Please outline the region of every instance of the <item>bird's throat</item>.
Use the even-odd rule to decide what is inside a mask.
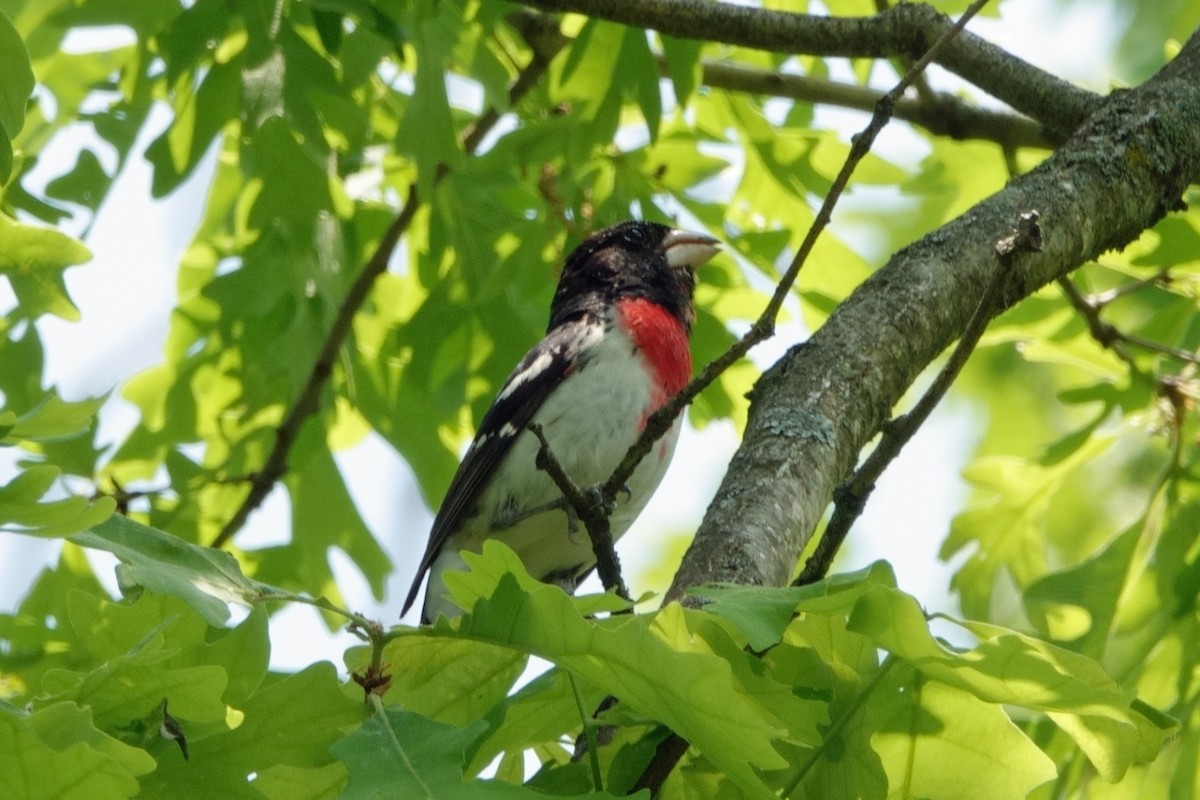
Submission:
[[[681,321],[662,306],[646,298],[632,298],[618,302],[618,311],[622,326],[638,350],[652,378],[653,389],[651,413],[684,387],[691,378],[692,369],[690,349],[686,329]]]

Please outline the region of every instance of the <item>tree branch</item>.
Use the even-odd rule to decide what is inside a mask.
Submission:
[[[234,514],[211,543],[211,547],[222,547],[243,527],[250,514],[263,502],[277,481],[287,472],[290,453],[304,423],[319,410],[319,397],[330,379],[336,358],[350,332],[353,319],[365,301],[376,279],[384,272],[395,248],[413,220],[420,205],[415,183],[410,188],[404,206],[387,229],[368,262],[355,280],[343,301],[300,393],[277,430],[272,449],[262,467],[251,479],[249,492]],[[554,53],[535,52],[531,60],[509,89],[509,103],[514,103],[534,86],[544,73]],[[488,108],[464,133],[462,147],[467,154],[472,154],[501,116],[495,108]],[[445,173],[444,167],[434,174],[435,187]]]
[[[960,140],[975,139],[992,141],[1005,148],[1031,147],[1049,149],[1062,143],[1065,137],[1057,135],[1027,117],[971,105],[950,94],[931,92],[917,98],[898,98],[894,108],[894,117],[924,128],[933,134]],[[702,61],[702,83],[711,87],[757,94],[783,97],[815,104],[819,103],[864,111],[871,111],[882,95],[869,87],[709,61]]]
[[[1173,62],[1143,86],[1108,97],[1098,112],[1053,156],[962,216],[900,251],[843,302],[809,341],[794,348],[762,376],[754,390],[745,436],[682,564],[668,597],[680,598],[687,588],[713,582],[783,585],[826,508],[838,483],[850,472],[860,452],[914,379],[966,327],[980,292],[997,270],[993,244],[1023,209],[1039,208],[1045,249],[1026,258],[1002,286],[1002,306],[1008,306],[1106,250],[1123,247],[1176,206],[1187,185],[1200,179],[1200,35],[1194,35]],[[765,490],[777,501],[759,502]]]
[[[781,279],[772,298],[747,334],[720,357],[712,362],[677,395],[650,417],[638,441],[630,448],[623,461],[602,489],[605,495],[624,483],[655,442],[669,427],[676,414],[718,375],[757,342],[772,335],[776,316],[817,239],[831,217],[833,209],[857,164],[869,151],[876,137],[889,120],[894,103],[919,76],[940,51],[989,0],[975,0],[964,12],[958,21],[917,60],[894,88],[876,104],[872,118],[865,129],[855,138],[850,152],[794,258]],[[687,740],[673,732],[662,741],[636,783],[634,789],[649,788],[653,797],[689,747]],[[667,599],[677,596],[686,588],[677,575]]]
[[[1072,306],[1077,310],[1087,323],[1091,336],[1101,345],[1110,350],[1136,371],[1140,371],[1131,355],[1122,345],[1126,344],[1163,355],[1175,360],[1191,364],[1200,363],[1200,358],[1193,352],[1123,331],[1102,319],[1100,313],[1102,306],[1111,300],[1093,300],[1085,297],[1068,277],[1062,276],[1057,281]],[[1111,295],[1112,300],[1124,293],[1115,291]],[[1133,285],[1146,285],[1142,280]],[[1156,276],[1150,282],[1158,280]]]
[[[650,797],[656,797],[663,784],[676,765],[686,752],[690,742],[672,731],[656,746],[656,750],[649,763],[630,790],[629,795],[644,789],[650,789]]]
[[[918,79],[913,86],[919,89],[917,98],[903,97],[897,99],[894,106],[894,117],[924,128],[933,134],[960,140],[975,139],[992,141],[1006,149],[1026,147],[1049,149],[1062,143],[1067,136],[1055,134],[1030,118],[1012,113],[978,107],[950,94],[931,91],[926,82]],[[870,112],[882,97],[879,91],[865,86],[702,59],[701,64],[701,84],[713,88],[786,98],[808,103],[829,105]],[[557,52],[571,42],[556,26],[543,23],[551,16],[525,9],[509,15],[508,20],[520,30],[533,48],[543,52]],[[667,76],[669,72],[664,55],[655,54],[661,75]]]
[[[249,516],[265,499],[276,483],[287,471],[290,452],[304,423],[318,411],[320,395],[331,376],[334,362],[349,333],[354,318],[376,280],[386,269],[393,250],[411,223],[419,206],[415,184],[412,184],[403,208],[386,230],[370,259],[354,282],[338,309],[336,317],[299,395],[278,428],[272,449],[262,467],[251,479],[249,492],[236,511],[209,546],[221,548],[242,528]]]
[[[529,431],[538,439],[540,446],[536,461],[537,468],[546,472],[562,493],[568,507],[568,517],[573,512],[579,518],[571,524],[583,523],[591,542],[596,561],[597,571],[605,589],[613,591],[624,600],[630,600],[622,575],[611,532],[608,507],[599,493],[581,489],[576,485],[554,455],[541,425],[535,423],[528,426]]]
[[[901,3],[877,15],[866,17],[827,17],[783,12],[704,0],[522,0],[527,5],[554,12],[575,12],[627,25],[649,28],[674,37],[720,42],[788,54],[880,58],[901,57],[918,58],[952,26],[949,18],[922,3]],[[1101,99],[1022,60],[973,34],[964,33],[940,53],[937,63],[1042,124],[1062,138],[1068,135],[1096,109]]]
[[[832,212],[858,163],[868,154],[876,138],[891,117],[894,103],[941,50],[988,0],[975,0],[952,27],[925,52],[891,91],[879,99],[871,120],[861,133],[854,138],[848,156],[825,198],[791,263],[780,279],[775,291],[758,318],[743,337],[710,363],[686,386],[649,417],[638,439],[630,448],[620,464],[601,489],[602,496],[611,503],[627,483],[637,466],[659,440],[672,426],[678,413],[727,369],[756,345],[773,335],[776,318],[800,271],[832,216]]]
[[[1041,251],[1042,247],[1037,211],[1021,215],[1015,233],[997,243],[996,248],[1002,268],[995,272],[966,328],[947,361],[929,387],[911,410],[883,425],[881,441],[854,474],[834,491],[835,510],[816,548],[793,585],[800,586],[810,584],[825,577],[853,524],[861,514],[879,478],[929,417],[966,364],[998,307],[1002,288],[1008,277],[1011,264],[1017,253]]]

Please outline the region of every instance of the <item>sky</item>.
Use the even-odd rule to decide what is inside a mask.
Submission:
[[[168,318],[175,301],[175,270],[198,217],[213,159],[208,161],[177,192],[159,201],[150,201],[150,168],[142,158],[134,156],[94,220],[81,219],[63,229],[84,238],[94,257],[91,263],[68,271],[65,280],[83,319],[75,324],[48,317],[37,323],[47,351],[46,385],[56,385],[67,400],[105,394],[161,359]],[[955,609],[947,586],[954,567],[937,560],[937,551],[953,516],[966,500],[966,488],[957,475],[971,454],[981,423],[970,406],[950,396],[882,477],[836,568],[849,571],[883,558],[894,564],[901,588],[915,595],[930,611]],[[330,556],[349,607],[389,623],[395,620],[432,519],[406,464],[378,437],[370,438],[337,459],[368,526],[375,532],[397,565],[383,603],[375,602],[358,572],[340,552]],[[1048,15],[1044,0],[1006,0],[1001,19],[975,19],[968,29],[1052,72],[1094,90],[1106,91],[1114,75],[1106,57],[1121,27],[1108,1],[1078,2],[1062,13]],[[617,548],[635,597],[667,541],[696,528],[738,442],[731,423],[717,423],[700,432],[687,427],[661,489]],[[343,649],[356,641],[342,632],[330,633],[312,608],[293,606],[272,617],[273,668],[295,670],[321,658],[340,664]],[[59,543],[0,533],[0,609],[14,609],[41,567],[56,560]],[[278,489],[252,518],[237,542],[245,548],[284,540],[289,526],[287,498]],[[85,130],[75,128],[53,142],[30,185],[36,186],[70,167],[79,148],[92,142]],[[916,164],[924,153],[919,138],[894,125],[881,136],[877,152],[901,163]],[[119,442],[138,419],[133,407],[115,395],[101,413],[100,441]],[[753,355],[764,366],[805,335],[794,323]],[[865,126],[867,116],[856,112],[821,109],[819,122],[852,133]],[[849,226],[835,227],[837,234],[877,264],[883,258]],[[159,107],[138,147],[139,152],[169,123],[168,114]],[[85,50],[122,33],[109,30],[71,40],[67,46]],[[0,484],[9,481],[14,469],[14,453],[0,451]],[[958,89],[963,84],[939,69],[930,76],[936,88]],[[116,594],[109,558],[96,555],[97,570]],[[14,302],[10,290],[0,281],[0,309]],[[127,301],[132,286],[137,288],[136,303]]]

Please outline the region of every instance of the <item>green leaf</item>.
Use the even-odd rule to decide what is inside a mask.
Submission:
[[[0,11],[0,85],[0,183],[6,183],[11,175],[12,165],[12,143],[24,125],[26,105],[34,89],[35,80],[28,53],[20,35],[7,15]]]
[[[214,665],[167,668],[162,665],[163,651],[155,647],[135,649],[89,670],[50,670],[43,677],[43,692],[51,701],[68,701],[90,707],[100,726],[125,726],[145,718],[160,709],[164,698],[169,698],[172,715],[189,722],[210,723],[223,721],[226,717],[226,705],[221,701],[226,685],[227,677],[224,670]]]
[[[0,796],[17,800],[121,800],[135,796],[139,791],[138,781],[125,765],[130,761],[124,753],[117,759],[108,743],[93,740],[109,753],[94,749],[85,741],[77,741],[62,749],[56,749],[42,739],[28,722],[15,715],[0,710],[0,751],[6,755],[0,759]]]
[[[561,669],[554,668],[536,678],[506,698],[486,716],[492,727],[479,742],[466,768],[467,775],[475,775],[503,752],[523,762],[523,751],[553,746],[581,726],[580,714],[571,683],[573,677]],[[582,696],[584,708],[596,708],[604,698],[604,692],[586,681],[573,679]]]
[[[1021,354],[1027,361],[1072,366],[1084,371],[1092,378],[1114,383],[1121,381],[1127,370],[1127,364],[1109,349],[1102,346],[1091,336],[1082,320],[1074,318],[1068,326],[1054,336],[1045,338],[1032,338],[1022,343]]]
[[[382,699],[390,705],[397,705],[440,722],[461,726],[481,718],[498,703],[503,701],[526,666],[527,658],[523,653],[510,649],[467,640],[428,637],[415,632],[410,635],[400,635],[384,647],[383,659],[388,665],[392,680]],[[369,664],[369,649],[359,648],[348,653],[347,666],[354,672]]]
[[[147,774],[155,769],[156,762],[146,751],[126,744],[97,729],[94,724],[92,709],[65,702],[57,702],[41,706],[25,720],[27,724],[44,742],[55,750],[62,751],[78,742],[84,743],[87,747],[112,759],[131,775],[136,776]]]
[[[144,796],[179,798],[183,800],[209,800],[214,797],[256,797],[255,777],[283,767],[273,784],[288,786],[287,775],[296,776],[299,769],[322,784],[310,787],[309,797],[326,796],[335,767],[341,780],[346,775],[330,754],[330,747],[365,718],[363,702],[349,697],[340,686],[333,665],[321,661],[294,675],[286,676],[255,693],[241,708],[242,721],[236,728],[201,737],[190,738],[191,761],[185,762],[177,749],[163,747],[157,770],[142,780]],[[290,795],[278,794],[270,796],[283,800]]]
[[[576,135],[567,137],[567,158],[585,159],[594,142],[611,141],[618,125],[624,89],[614,81],[621,72],[619,57],[622,52],[626,30],[623,26],[590,18],[566,50],[565,58],[555,59],[550,69],[550,91],[553,102],[568,105],[582,126],[572,131]]]
[[[1025,587],[1046,572],[1044,519],[1054,494],[1075,471],[1107,449],[1114,439],[1111,435],[1097,435],[1070,456],[1053,465],[1044,466],[1018,458],[994,457],[977,460],[964,471],[964,477],[986,494],[953,520],[950,534],[941,547],[939,557],[946,561],[973,543],[978,548],[965,562],[953,579],[953,586],[962,594],[964,611],[971,616],[986,618],[994,582],[1000,569],[1005,567],[1019,587]]]
[[[55,230],[22,224],[0,214],[0,274],[7,278],[18,300],[19,314],[32,320],[48,312],[69,321],[78,321],[79,313],[68,296],[62,274],[68,267],[84,263],[92,258],[90,251],[79,242]]]
[[[424,196],[430,196],[435,173],[440,165],[455,166],[462,162],[463,155],[455,128],[446,87],[446,59],[449,51],[442,49],[439,39],[447,36],[446,28],[456,26],[453,20],[455,13],[444,4],[425,1],[421,5],[421,20],[412,30],[417,59],[414,91],[400,126],[397,147],[413,156],[417,165],[421,191]]]
[[[112,498],[103,497],[93,501],[83,497],[71,496],[55,500],[45,499],[62,472],[56,467],[48,465],[33,465],[27,467],[8,483],[0,487],[0,531],[44,537],[68,536],[103,522],[113,514],[116,504]]]
[[[347,800],[386,797],[419,797],[437,800],[530,800],[547,795],[499,781],[463,780],[462,770],[465,754],[487,727],[480,721],[461,729],[435,722],[416,713],[388,709],[383,720],[379,714],[370,717],[359,729],[331,749],[346,765],[350,777],[343,796]],[[606,792],[570,795],[577,798],[616,798]],[[649,798],[644,791],[634,797]]]
[[[914,599],[895,590],[880,587],[864,593],[851,614],[849,629],[869,637],[931,678],[966,691],[987,702],[1008,704],[1045,712],[1078,743],[1107,781],[1117,780],[1139,755],[1144,718],[1132,709],[1134,694],[1118,686],[1095,660],[998,626],[977,622],[958,622],[979,639],[979,646],[962,654],[944,648],[930,633],[923,613]]]
[[[1143,519],[1128,528],[1094,556],[1073,567],[1048,574],[1032,583],[1022,595],[1030,618],[1044,634],[1082,653],[1098,658],[1103,657],[1122,592],[1128,577],[1134,550],[1143,535],[1155,535],[1161,522],[1160,513],[1148,513]]]
[[[273,800],[339,800],[346,781],[346,771],[344,765],[339,762],[334,762],[320,767],[299,767],[283,764],[273,766],[259,773],[253,784],[255,790]]]
[[[829,613],[837,609],[849,610],[861,595],[872,586],[896,587],[895,576],[890,564],[884,561],[877,561],[856,572],[838,574],[804,587],[779,588],[742,586],[730,584],[692,589],[689,594],[708,598],[705,611],[732,621],[748,638],[750,646],[756,650],[764,650],[779,642],[799,608],[820,613]]]
[[[48,183],[45,190],[47,195],[53,198],[75,203],[90,208],[96,208],[106,195],[106,191],[112,180],[112,176],[108,175],[95,153],[88,149],[82,149],[79,154],[74,167]]]
[[[5,672],[6,699],[18,704],[28,703],[39,693],[44,673],[51,669],[76,667],[88,660],[71,624],[66,624],[70,617],[69,598],[75,593],[104,594],[104,590],[95,579],[84,551],[67,543],[54,567],[41,570],[32,582],[32,587],[14,612],[0,614],[0,641],[4,641],[8,656],[0,659],[0,666]]]
[[[875,587],[861,595],[851,614],[848,629],[873,639],[879,646],[905,659],[929,676],[968,691],[992,703],[1007,703],[1037,710],[1070,711],[1127,720],[1134,693],[1121,689],[1094,660],[1002,627],[978,622],[958,621],[981,641],[978,646],[964,653],[952,652],[937,641],[929,630],[925,616],[915,598],[894,589]]]
[[[820,746],[797,751],[788,758],[793,767],[784,783],[790,786],[793,770],[807,768],[800,784],[803,793],[791,795],[829,800],[875,800],[886,796],[887,778],[879,756],[870,744],[874,714],[872,701],[879,690],[876,685],[881,668],[874,648],[862,636],[846,631],[840,619],[809,615],[789,628],[788,640],[813,644],[815,648],[778,645],[769,654],[773,672],[783,675],[792,672],[796,686],[814,685],[822,695],[830,694],[829,715],[832,723],[823,727]]]
[[[175,115],[167,129],[146,148],[146,158],[154,167],[151,192],[154,197],[163,197],[176,189],[192,173],[225,125],[237,116],[242,87],[241,63],[229,64],[216,63],[207,68],[197,87],[194,74],[185,72],[175,86]]]
[[[231,630],[215,630],[196,612],[177,598],[145,592],[134,602],[113,602],[93,594],[75,591],[70,598],[70,621],[80,643],[99,664],[146,646],[146,636],[160,637],[164,646],[170,645],[171,654],[159,663],[172,668],[203,666],[218,666],[229,678],[222,697],[228,704],[240,705],[255,691],[266,676],[269,656],[269,644],[266,609],[258,604],[243,622]],[[173,714],[178,712],[178,704],[172,698],[171,709]]]
[[[458,634],[516,648],[556,663],[618,698],[638,713],[651,717],[680,734],[729,776],[750,798],[773,796],[754,769],[778,768],[785,763],[771,743],[784,732],[772,711],[759,705],[739,682],[729,662],[715,655],[681,626],[687,617],[673,614],[654,618],[651,628],[644,617],[616,617],[600,622],[587,622],[560,589],[535,582],[525,573],[516,555],[498,542],[487,541],[482,556],[464,552],[472,573],[449,573],[446,581],[456,600],[474,608],[458,625]],[[450,633],[442,621],[436,631]]]
[[[323,48],[331,55],[337,55],[343,39],[343,18],[341,14],[333,13],[314,8],[312,15],[314,26],[318,33]]]
[[[93,527],[89,532],[71,538],[75,544],[114,553],[122,562],[117,568],[118,580],[126,594],[136,594],[140,587],[183,599],[211,625],[221,626],[230,618],[228,602],[248,606],[259,598],[267,587],[244,576],[235,558],[227,552],[190,544],[178,538],[138,523],[118,514]]]
[[[0,440],[0,445],[15,444],[22,440],[45,442],[60,440],[80,435],[90,428],[99,410],[107,400],[107,395],[96,398],[73,402],[61,400],[55,391],[50,391],[37,406],[14,420],[10,429]]]
[[[686,106],[696,88],[701,82],[701,72],[700,53],[704,43],[688,39],[678,39],[661,33],[659,37],[676,97],[676,101],[680,107]]]
[[[245,633],[258,636],[265,646],[265,614],[254,615],[236,631],[228,632],[210,644],[207,625],[179,600],[145,595],[135,604],[114,603],[83,591],[70,595],[69,623],[78,645],[72,651],[71,669],[50,669],[42,675],[42,701],[69,701],[87,706],[100,725],[124,729],[157,728],[162,719],[162,704],[169,700],[171,713],[188,732],[198,725],[224,724],[228,713],[224,698],[243,699],[266,672],[266,653],[263,645],[249,647]],[[236,688],[229,690],[228,676],[235,670],[245,671],[236,677]],[[230,645],[242,645],[236,652]]]
[[[657,140],[662,113],[662,105],[657,64],[650,49],[645,31],[636,27],[626,27],[618,62],[620,66],[620,73],[615,77],[618,83],[631,91],[643,114],[651,142]]]
[[[279,233],[293,240],[290,244],[301,246],[305,257],[312,258],[313,230],[318,215],[333,210],[335,203],[329,178],[320,162],[321,154],[306,146],[284,119],[273,115],[261,125],[254,136],[252,147],[264,173],[261,191],[254,200],[247,220],[251,226],[262,231],[280,227],[281,220],[288,222]],[[243,297],[242,302],[262,302],[262,298]],[[242,271],[241,280],[252,279],[253,275]],[[289,291],[289,286],[279,286],[276,291]]]
[[[978,800],[1022,800],[1036,787],[1056,777],[1055,764],[1013,724],[999,706],[982,701],[969,692],[923,678],[912,670],[895,670],[872,696],[875,732],[870,739],[888,774],[889,797],[918,797],[927,800],[957,800],[968,797]]]

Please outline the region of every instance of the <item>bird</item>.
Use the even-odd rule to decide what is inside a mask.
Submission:
[[[653,413],[691,380],[690,334],[694,319],[695,270],[719,252],[719,242],[711,236],[648,221],[626,221],[591,234],[567,256],[551,305],[547,334],[523,356],[501,387],[462,460],[433,523],[428,543],[401,611],[407,615],[428,572],[421,621],[426,624],[463,613],[445,596],[444,573],[467,568],[462,551],[481,552],[485,539],[499,539],[514,550],[532,576],[570,592],[596,566],[591,543],[557,485],[536,463],[540,445],[529,426],[540,425],[551,452],[575,485],[585,489],[608,480]],[[664,475],[679,437],[679,418],[634,471],[611,510],[610,525],[614,541],[624,533],[645,506]]]

